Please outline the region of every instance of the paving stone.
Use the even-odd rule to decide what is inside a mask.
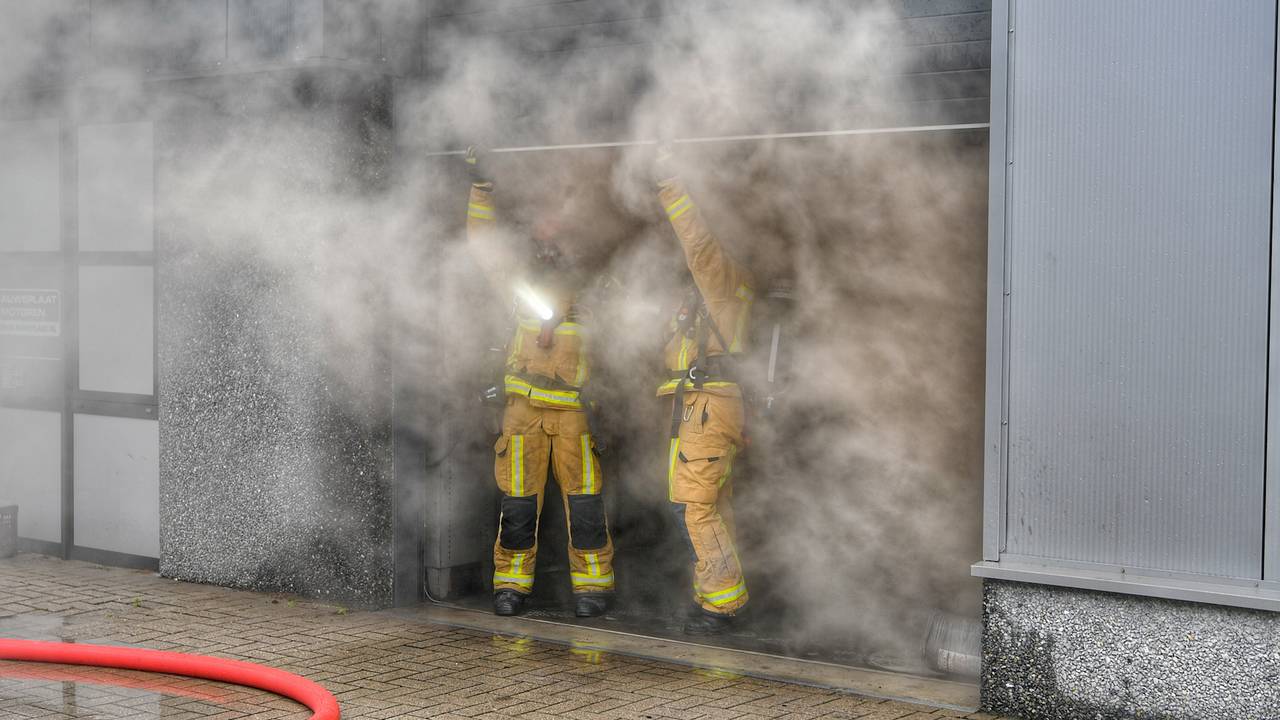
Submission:
[[[265,663],[318,681],[337,695],[346,720],[391,718],[569,720],[921,720],[925,718],[1002,719],[985,713],[967,714],[629,657],[413,621],[395,613],[349,610],[276,593],[264,594],[170,581],[152,574],[29,555],[0,561],[0,636],[122,644],[191,652]],[[304,720],[308,712],[296,703],[256,690],[184,678],[111,670],[0,662],[0,717],[38,720],[84,718],[163,718],[167,720]],[[34,667],[78,674],[78,683],[13,677]]]

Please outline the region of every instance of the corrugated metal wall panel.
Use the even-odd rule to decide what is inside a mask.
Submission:
[[[1007,193],[1011,270],[1007,553],[1244,578],[1260,575],[1264,457],[1275,3],[1270,0],[1217,3],[1207,0],[1087,2],[1029,2],[1016,4],[1011,71],[1012,175]]]

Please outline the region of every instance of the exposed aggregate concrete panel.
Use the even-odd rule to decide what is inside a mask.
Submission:
[[[1036,720],[1151,718],[1174,720],[1263,720],[1280,718],[1280,615],[1268,612],[1021,583],[987,580],[984,586],[983,710]]]

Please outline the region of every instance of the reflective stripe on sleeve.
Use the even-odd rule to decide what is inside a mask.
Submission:
[[[574,384],[580,387],[584,385],[587,379],[588,365],[586,357],[586,353],[580,350],[578,354],[578,361],[575,376]]]
[[[666,208],[667,215],[671,220],[675,220],[693,207],[690,197],[687,194],[682,196],[671,205]]]
[[[738,449],[736,445],[731,445],[726,461],[724,470],[718,481],[718,486],[723,487],[730,477]]]
[[[754,291],[745,284],[740,284],[735,292],[735,296],[742,301],[743,305],[738,316],[733,339],[730,344],[729,352],[734,353],[742,351],[742,339],[746,331],[747,324],[754,299]]]
[[[687,370],[689,367],[688,352],[692,345],[691,341],[685,336],[681,336],[681,344],[677,363],[678,365],[677,370]]]
[[[492,207],[474,203],[469,203],[468,208],[468,216],[472,218],[490,220],[494,220],[494,211]]]

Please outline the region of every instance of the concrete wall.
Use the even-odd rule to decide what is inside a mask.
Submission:
[[[387,315],[378,311],[384,291],[376,274],[354,275],[367,308],[326,303],[335,262],[362,239],[357,222],[345,232],[334,225],[336,217],[381,189],[367,179],[385,173],[385,82],[334,70],[176,82],[165,91],[183,99],[157,124],[161,259],[158,264],[161,425],[161,573],[180,579],[385,604],[391,599],[391,412]],[[353,341],[349,323],[360,323],[359,341]],[[260,165],[249,159],[260,152],[271,158]]]
[[[984,587],[983,710],[1034,720],[1109,720],[1123,718],[1160,718],[1170,720],[1231,720],[1280,717],[1280,615],[1267,612],[1020,583],[987,580]]]

